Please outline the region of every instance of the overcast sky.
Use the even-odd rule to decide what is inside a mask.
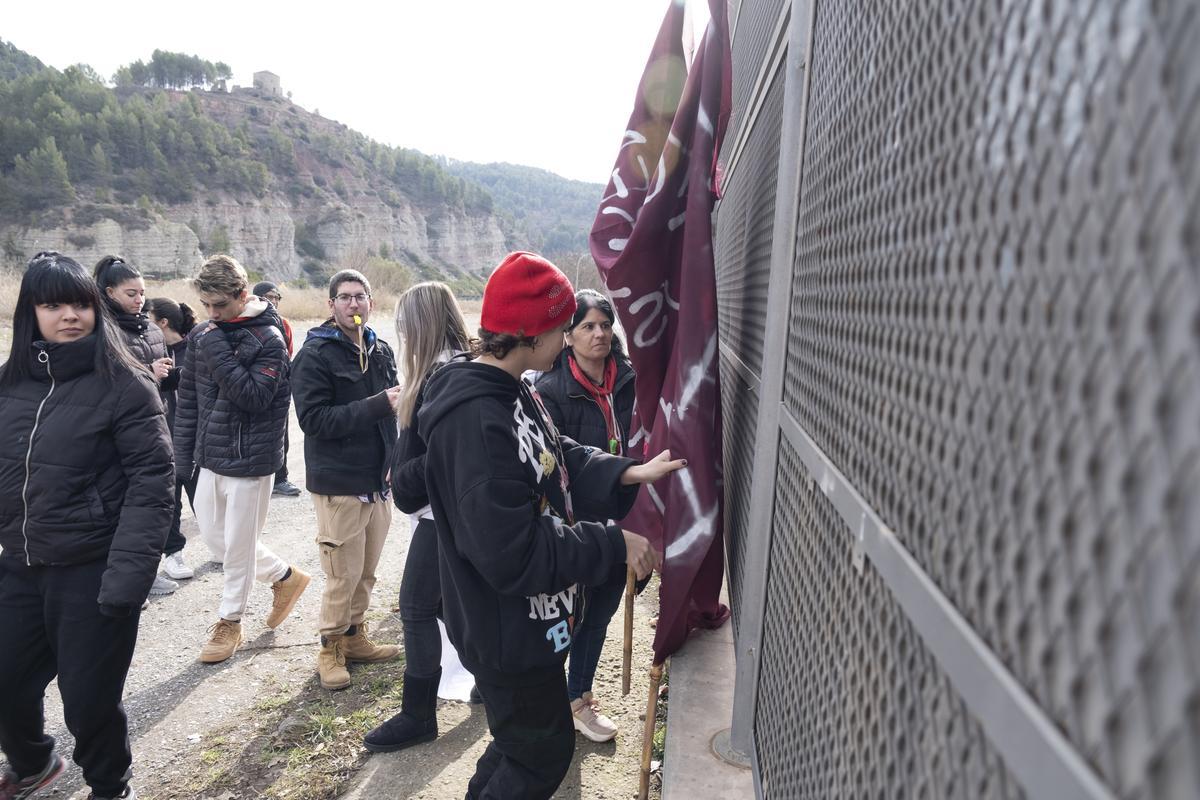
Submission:
[[[4,3],[0,37],[57,69],[83,61],[108,78],[120,65],[149,58],[155,48],[197,55],[232,66],[235,84],[250,85],[253,71],[274,71],[297,104],[343,123],[381,142],[469,161],[504,161],[544,168],[574,179],[606,183],[648,54],[670,0],[429,0],[389,3],[347,1],[320,4],[262,2],[167,4],[160,2],[67,2]],[[708,20],[706,3],[690,2],[697,20]]]

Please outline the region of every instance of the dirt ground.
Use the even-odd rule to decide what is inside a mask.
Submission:
[[[443,700],[438,707],[440,737],[434,742],[394,754],[369,756],[361,746],[361,734],[398,709],[403,662],[354,668],[352,688],[335,694],[321,689],[314,674],[317,649],[316,623],[323,584],[315,544],[316,522],[307,492],[298,498],[273,498],[264,541],[284,559],[313,574],[313,582],[290,617],[273,633],[262,622],[271,600],[268,587],[256,585],[243,626],[247,641],[231,660],[219,665],[202,665],[195,659],[216,617],[222,576],[197,539],[184,551],[197,574],[173,595],[154,599],[142,616],[139,641],[124,694],[134,753],[134,786],[145,800],[275,798],[419,798],[426,800],[462,797],[475,762],[489,740],[483,707]],[[629,697],[620,697],[622,614],[615,616],[597,676],[595,694],[621,729],[615,742],[599,745],[578,736],[575,760],[556,797],[584,800],[636,797],[652,630],[647,621],[657,610],[657,583],[653,583],[636,604],[633,686]],[[399,643],[402,632],[395,605],[408,541],[408,518],[397,513],[380,567],[370,617],[375,639]],[[46,696],[47,730],[58,739],[58,752],[68,758],[73,742],[63,727],[59,695],[53,683]],[[87,793],[73,764],[49,797],[83,800]],[[294,482],[303,485],[303,437],[293,416],[289,468]],[[185,533],[195,534],[195,523],[185,508]],[[309,324],[296,322],[298,341]],[[381,333],[391,340],[390,324],[380,324]]]

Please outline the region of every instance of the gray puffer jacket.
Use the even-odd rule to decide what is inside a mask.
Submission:
[[[240,318],[227,322],[200,322],[188,337],[188,347],[180,381],[173,436],[178,476],[190,477],[198,467],[229,477],[259,477],[276,473],[284,461],[284,437],[290,403],[289,370],[290,366],[276,311],[266,302],[253,297]]]

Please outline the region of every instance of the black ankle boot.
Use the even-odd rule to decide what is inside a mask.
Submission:
[[[402,711],[367,734],[363,742],[368,751],[377,753],[397,751],[420,743],[431,741],[437,737],[436,708],[438,687],[441,674],[440,669],[432,675],[421,677],[405,673],[403,690]]]

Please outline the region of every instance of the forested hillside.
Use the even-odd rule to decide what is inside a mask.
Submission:
[[[600,184],[569,180],[548,171],[532,167],[503,163],[482,164],[449,160],[445,165],[451,173],[483,186],[493,198],[495,211],[508,222],[511,229],[528,238],[530,247],[553,256],[588,252],[587,236],[591,228],[604,187]]]
[[[134,60],[106,79],[84,63],[60,71],[0,41],[0,254],[7,265],[18,265],[30,249],[52,246],[89,258],[103,252],[120,252],[160,275],[180,274],[205,253],[225,250],[250,263],[257,273],[287,280],[320,281],[340,266],[374,258],[389,260],[417,277],[463,279],[483,275],[508,248],[534,248],[554,255],[583,253],[601,186],[567,180],[542,170],[505,164],[475,165],[388,146],[292,103],[289,97],[248,88],[229,88],[230,66],[191,55],[155,50],[148,61]]]
[[[191,88],[228,76],[229,67],[156,50],[149,66],[139,61],[117,72],[118,90],[109,89],[86,65],[63,70],[37,69],[38,61],[5,44],[0,73],[16,76],[0,82],[0,209],[9,214],[24,214],[62,206],[76,200],[129,205],[142,196],[166,203],[184,203],[206,188],[260,196],[274,188],[296,196],[346,193],[346,187],[325,183],[316,175],[304,176],[296,158],[298,143],[331,169],[348,169],[364,179],[385,203],[398,191],[432,203],[448,203],[461,208],[489,210],[491,200],[480,186],[448,174],[434,159],[414,151],[387,147],[335,123],[314,126],[297,107],[282,98],[258,97],[289,112],[294,119],[258,120],[259,108],[246,108],[246,117],[237,121],[208,101],[228,96],[223,92],[169,92],[142,87]]]

